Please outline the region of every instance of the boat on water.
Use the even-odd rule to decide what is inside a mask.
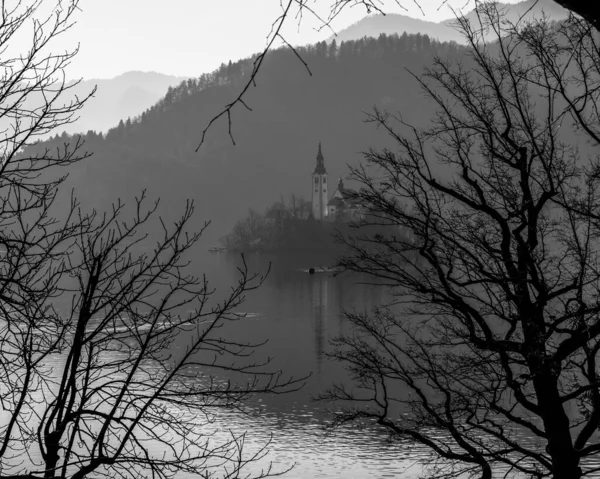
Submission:
[[[302,271],[310,274],[323,273],[328,273],[336,275],[341,273],[343,270],[343,268],[337,266],[329,267],[325,267],[319,266],[317,267],[313,267],[306,269],[302,270]]]
[[[228,250],[224,247],[211,247],[207,250],[210,252],[216,253],[217,252],[225,252]]]

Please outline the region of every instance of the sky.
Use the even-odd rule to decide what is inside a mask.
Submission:
[[[80,51],[67,70],[68,77],[85,79],[110,78],[128,71],[154,71],[177,76],[197,76],[214,70],[222,63],[247,57],[263,49],[272,23],[281,14],[281,0],[163,0],[81,0],[81,9],[75,17],[76,25],[55,44],[58,48],[70,49],[79,44]],[[471,8],[472,0],[449,0],[443,6],[444,0],[420,0],[422,11],[415,5],[414,0],[399,0],[401,7],[393,0],[382,0],[385,13],[399,13],[431,21],[440,21],[454,16],[449,6]],[[293,45],[304,45],[326,39],[332,35],[331,29],[319,29],[319,22],[305,14],[299,26],[297,18],[290,18],[284,33],[286,40]],[[368,15],[365,8],[359,5],[347,7],[331,26],[338,31]],[[308,0],[307,4],[325,17],[333,0]],[[518,0],[503,0],[508,4]]]

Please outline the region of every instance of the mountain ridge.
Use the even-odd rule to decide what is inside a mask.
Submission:
[[[447,41],[463,42],[463,36],[454,26],[456,19],[451,19],[435,22],[399,14],[375,14],[367,16],[327,39],[330,44],[335,38],[336,42],[355,40],[365,37],[375,38],[380,34],[396,34],[400,35],[405,32],[409,34],[423,34],[442,42]],[[495,2],[499,8],[505,12],[507,21],[516,22],[521,16],[525,20],[540,18],[543,12],[554,20],[559,20],[567,17],[569,11],[552,0],[527,0],[522,2],[511,4]],[[473,9],[464,16],[471,20],[476,20],[476,14]]]

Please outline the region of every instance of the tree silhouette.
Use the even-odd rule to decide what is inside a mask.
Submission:
[[[460,18],[460,25],[471,48],[470,58],[459,65],[440,59],[416,80],[439,109],[429,128],[415,128],[404,119],[376,110],[370,119],[390,134],[397,148],[367,153],[367,165],[354,168],[351,175],[363,185],[354,197],[373,211],[366,224],[388,224],[388,233],[341,238],[351,251],[340,263],[347,269],[368,274],[393,287],[391,303],[369,314],[347,313],[356,330],[338,339],[334,358],[346,364],[354,379],[352,386],[334,386],[324,398],[341,402],[334,425],[352,420],[382,426],[394,436],[426,445],[439,460],[432,477],[453,477],[466,472],[488,479],[494,470],[519,472],[529,477],[577,478],[598,473],[598,468],[585,462],[600,451],[596,430],[600,425],[600,385],[597,364],[600,347],[600,309],[598,161],[587,140],[596,148],[600,141],[597,106],[597,83],[600,78],[597,35],[587,22],[572,17],[560,25],[539,21],[518,29],[504,21],[493,3],[479,6],[479,26]],[[565,142],[572,125],[586,137],[579,145]],[[484,39],[490,31],[497,37],[491,44]]]
[[[143,192],[128,210],[118,199],[108,213],[82,212],[73,196],[66,206],[58,200],[66,175],[74,164],[90,155],[82,150],[82,142],[64,135],[55,139],[55,148],[30,148],[40,136],[71,121],[87,99],[68,100],[71,86],[65,82],[65,69],[77,52],[51,53],[54,40],[70,28],[79,6],[77,1],[50,3],[41,1],[1,5],[0,42],[4,53],[0,71],[0,120],[2,124],[0,182],[0,404],[3,412],[0,427],[0,477],[44,478],[104,476],[113,477],[170,477],[183,472],[204,477],[238,477],[248,463],[263,457],[266,449],[244,453],[244,432],[232,433],[227,437],[212,437],[214,410],[239,410],[250,393],[282,392],[300,386],[298,380],[281,380],[281,373],[251,358],[255,344],[236,340],[231,328],[244,317],[236,312],[247,292],[261,285],[262,277],[241,267],[238,281],[224,297],[217,296],[204,277],[193,273],[192,254],[202,232],[188,231],[194,204],[188,203],[179,220],[170,226],[156,219],[159,228],[149,229],[158,203],[148,203]],[[30,43],[26,50],[9,56],[29,34]],[[128,125],[121,124],[114,133],[120,140]],[[270,475],[270,468],[257,472],[258,478]],[[90,134],[90,140],[99,141],[98,135]]]

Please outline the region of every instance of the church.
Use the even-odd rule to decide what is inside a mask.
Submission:
[[[328,177],[324,162],[324,157],[322,153],[322,144],[319,142],[318,152],[316,160],[316,166],[314,171],[311,176],[312,196],[312,217],[316,220],[320,221],[339,222],[350,222],[362,219],[365,215],[366,211],[353,196],[354,191],[344,187],[342,178],[338,179],[337,187],[332,195],[328,197]]]

